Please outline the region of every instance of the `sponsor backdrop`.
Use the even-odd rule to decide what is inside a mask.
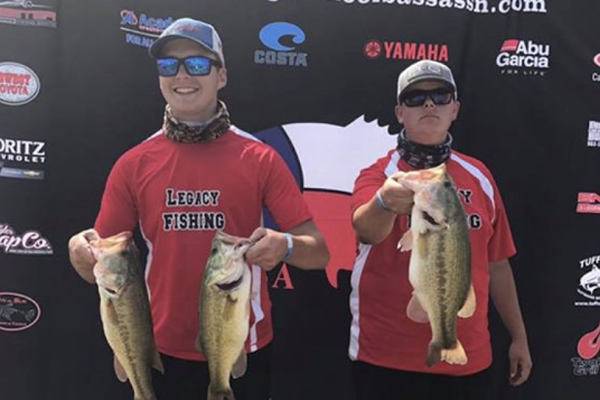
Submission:
[[[118,156],[159,129],[164,105],[153,63],[147,55],[147,46],[176,18],[187,16],[211,21],[222,35],[230,81],[222,93],[236,125],[274,146],[288,162],[332,249],[332,260],[326,272],[300,272],[284,265],[270,275],[275,324],[273,398],[279,400],[310,399],[352,399],[347,352],[350,319],[348,301],[354,242],[348,215],[349,195],[358,172],[394,145],[400,126],[393,120],[396,75],[411,62],[427,57],[447,63],[455,70],[462,110],[453,128],[455,148],[483,160],[492,170],[503,194],[520,254],[512,259],[535,366],[529,383],[517,389],[507,387],[507,336],[495,312],[490,313],[495,355],[493,389],[497,399],[547,399],[592,398],[600,385],[600,234],[598,230],[600,207],[600,40],[595,29],[600,6],[596,0],[569,2],[534,0],[274,0],[133,1],[18,0],[0,2],[0,353],[0,398],[10,400],[131,399],[130,386],[118,383],[112,371],[112,358],[101,329],[96,288],[83,282],[69,266],[66,243],[72,234],[93,224],[107,174]]]

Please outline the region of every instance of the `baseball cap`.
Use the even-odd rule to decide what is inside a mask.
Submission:
[[[169,27],[164,30],[157,40],[153,43],[149,49],[150,56],[156,59],[160,57],[163,48],[166,43],[174,39],[187,39],[199,44],[218,57],[219,61],[224,64],[223,52],[221,39],[213,26],[205,22],[188,18],[181,18],[172,23]]]
[[[411,86],[422,81],[440,81],[447,84],[450,87],[457,93],[457,88],[450,68],[444,64],[430,60],[421,60],[411,65],[401,72],[398,79],[397,98]]]

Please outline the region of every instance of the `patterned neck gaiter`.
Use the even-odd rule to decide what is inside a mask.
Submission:
[[[451,134],[449,133],[444,143],[437,145],[425,145],[413,142],[407,139],[404,128],[398,136],[398,143],[397,150],[402,159],[403,159],[411,166],[417,169],[431,168],[439,165],[443,163],[449,158],[451,150],[452,138]]]
[[[227,132],[231,124],[229,114],[225,105],[222,101],[218,101],[217,112],[213,118],[207,124],[203,124],[199,126],[191,126],[177,120],[172,114],[170,106],[167,104],[164,117],[163,130],[168,138],[173,141],[179,143],[203,143],[211,141],[220,137]]]

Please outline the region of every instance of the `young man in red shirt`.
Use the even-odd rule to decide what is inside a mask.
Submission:
[[[268,400],[270,396],[270,354],[268,346],[273,337],[266,273],[283,260],[302,269],[324,269],[330,256],[323,238],[314,223],[293,176],[280,156],[270,147],[232,126],[225,104],[218,99],[218,93],[228,82],[221,42],[215,28],[203,22],[185,18],[176,21],[164,31],[150,49],[150,55],[156,60],[161,91],[167,103],[162,130],[121,156],[110,172],[94,228],[81,232],[70,239],[69,248],[72,265],[87,282],[95,283],[92,270],[96,261],[90,250],[89,240],[110,236],[139,227],[149,249],[146,271],[156,343],[165,367],[165,375],[154,374],[154,383],[158,399],[182,400],[206,398],[208,378],[206,358],[194,346],[199,331],[198,310],[199,291],[212,240],[217,230],[256,241],[245,255],[252,273],[250,331],[246,349],[249,354],[247,374],[231,383],[237,400]],[[268,209],[283,233],[262,227],[264,206]]]
[[[518,385],[527,380],[532,366],[525,329],[520,310],[514,280],[508,259],[516,253],[500,193],[489,170],[480,161],[451,149],[452,138],[448,130],[460,111],[456,86],[450,69],[441,63],[424,60],[410,66],[399,75],[396,117],[405,126],[398,139],[398,147],[362,171],[355,184],[352,203],[352,222],[360,242],[352,277],[351,311],[353,315],[349,353],[353,363],[357,400],[386,399],[392,400],[430,399],[440,395],[450,399],[473,400],[491,399],[489,369],[492,359],[488,322],[488,298],[491,297],[512,338],[509,354],[511,384]],[[472,318],[458,318],[457,334],[468,356],[467,365],[451,365],[442,361],[430,368],[425,365],[426,353],[431,337],[430,325],[414,322],[406,316],[407,305],[412,295],[408,272],[410,252],[399,252],[397,244],[407,230],[414,194],[391,177],[397,172],[435,167],[443,163],[456,185],[462,204],[468,216],[471,251],[472,282],[475,290],[477,308]]]

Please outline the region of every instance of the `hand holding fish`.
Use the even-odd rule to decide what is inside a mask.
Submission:
[[[287,242],[284,234],[267,228],[259,227],[252,234],[249,238],[250,241],[255,243],[248,250],[245,255],[246,262],[256,265],[266,271],[272,270],[278,263],[282,261],[287,251]]]
[[[516,339],[512,341],[509,350],[510,374],[509,381],[512,386],[518,386],[525,382],[529,377],[532,367],[532,361],[528,345],[526,339]]]
[[[379,190],[379,195],[384,205],[392,211],[398,214],[402,214],[406,215],[410,214],[414,201],[414,192],[397,181],[404,172],[398,172],[387,179]]]
[[[69,255],[71,263],[80,276],[89,283],[95,283],[95,279],[92,270],[97,261],[93,253],[90,244],[91,241],[100,239],[98,232],[93,229],[88,229],[77,234],[72,237],[69,242]]]

